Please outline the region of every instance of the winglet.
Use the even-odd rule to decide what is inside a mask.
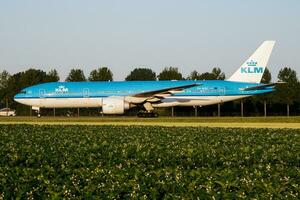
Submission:
[[[260,83],[261,80],[266,67],[270,56],[272,51],[275,44],[275,41],[266,41],[262,43],[262,44],[246,61],[228,80],[229,81],[244,82],[256,83]]]

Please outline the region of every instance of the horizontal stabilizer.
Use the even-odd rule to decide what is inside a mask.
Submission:
[[[262,90],[268,87],[274,86],[279,84],[283,84],[285,82],[277,82],[275,83],[265,84],[252,87],[245,88],[241,88],[240,90],[245,91],[260,90]]]

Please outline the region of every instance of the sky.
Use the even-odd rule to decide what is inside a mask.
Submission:
[[[210,71],[214,67],[220,67],[228,77],[248,58],[264,40],[276,40],[276,45],[269,63],[269,68],[275,82],[279,70],[284,67],[290,67],[296,70],[300,78],[300,22],[300,0],[294,0],[185,0],[60,0],[0,0],[0,70],[8,70],[11,74],[31,68],[44,70],[57,69],[63,82],[71,68],[82,68],[87,77],[92,69],[105,66],[110,68],[114,75],[114,80],[123,80],[134,68],[141,67],[151,68],[158,74],[163,68],[171,66],[178,67],[179,71],[186,77],[193,69],[202,72]]]

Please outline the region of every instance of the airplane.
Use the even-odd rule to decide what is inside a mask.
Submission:
[[[37,113],[37,117],[41,117],[40,108],[77,108],[102,107],[102,114],[124,114],[127,109],[140,106],[141,110],[138,114],[139,117],[158,117],[154,108],[180,106],[199,106],[199,107],[231,101],[249,97],[255,95],[269,93],[274,91],[274,86],[278,83],[262,84],[260,83],[275,43],[275,41],[265,41],[238,69],[231,77],[226,80],[189,80],[167,81],[113,81],[109,82],[105,81],[93,82],[59,82],[43,83],[25,88],[13,97],[15,101],[32,107]]]

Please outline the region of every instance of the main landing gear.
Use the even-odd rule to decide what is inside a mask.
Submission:
[[[154,112],[155,111],[151,103],[149,102],[145,102],[143,105],[143,106],[142,110],[138,112],[137,116],[140,117],[147,118],[151,118],[158,117],[158,113]]]
[[[141,111],[139,112],[138,112],[137,116],[143,118],[154,118],[159,116],[158,113],[155,112]]]

